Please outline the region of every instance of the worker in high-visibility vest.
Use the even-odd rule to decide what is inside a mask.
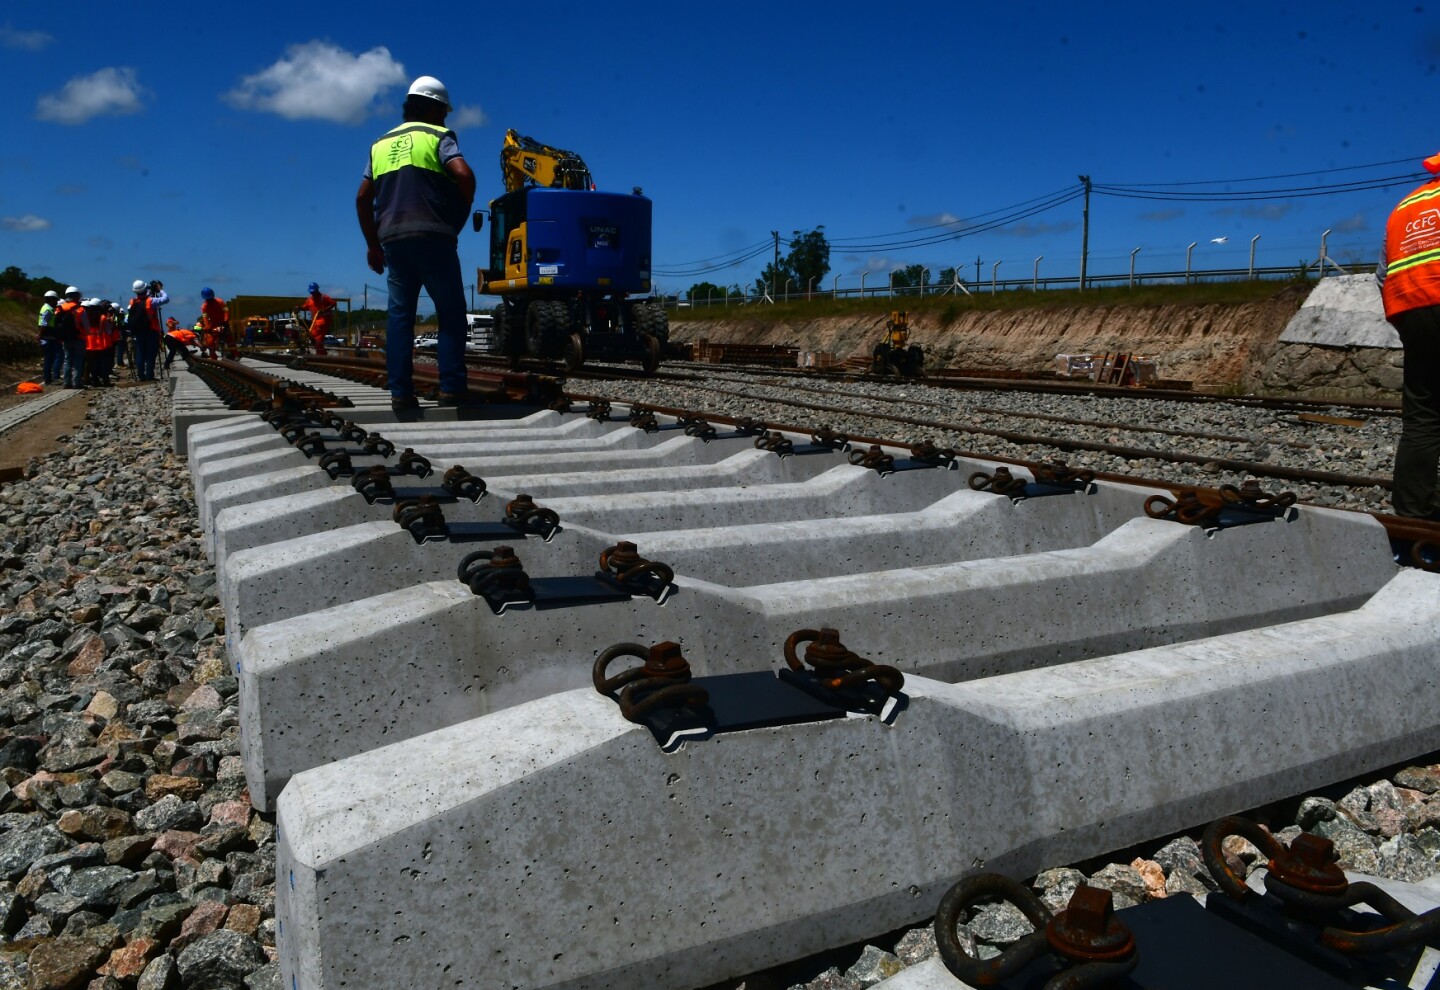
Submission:
[[[217,297],[212,288],[206,287],[202,289],[201,324],[208,337],[212,355],[217,357],[223,354],[234,359],[238,357],[230,336],[229,317],[225,301]]]
[[[301,312],[311,313],[309,329],[313,352],[318,356],[326,356],[325,338],[330,333],[333,322],[333,314],[337,307],[336,300],[320,291],[318,283],[312,282],[307,286],[308,295],[298,305],[296,312],[297,320]]]
[[[1437,473],[1440,469],[1440,153],[1422,162],[1434,178],[1405,195],[1389,216],[1378,272],[1386,318],[1399,334],[1404,352],[1401,435],[1396,447],[1392,499],[1396,515],[1440,520],[1440,493],[1437,489]]]
[[[164,337],[166,352],[164,367],[168,370],[171,366],[175,357],[180,356],[185,364],[189,364],[190,358],[188,347],[195,346],[199,338],[197,334],[192,330],[180,327],[173,318],[167,321],[167,331]]]

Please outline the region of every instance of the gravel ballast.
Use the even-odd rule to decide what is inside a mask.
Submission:
[[[1198,403],[1145,397],[1121,398],[1001,390],[940,388],[919,383],[823,382],[699,366],[666,366],[666,370],[700,372],[704,380],[693,385],[670,381],[578,380],[570,385],[575,392],[649,405],[700,410],[719,415],[815,428],[828,424],[837,433],[909,444],[924,441],[983,457],[1034,462],[1060,460],[1075,468],[1212,488],[1244,481],[1247,475],[1225,470],[1218,462],[1226,460],[1389,480],[1401,427],[1398,416],[1356,414],[1343,408],[1316,409],[1339,418],[1365,420],[1361,427],[1298,422],[1295,413],[1236,403]],[[1270,492],[1292,491],[1300,502],[1371,512],[1391,512],[1388,489],[1375,485],[1354,487],[1264,478],[1261,486]],[[1068,438],[1079,442],[1183,454],[1199,463],[1181,463],[1015,442],[970,430]],[[959,426],[954,430],[910,426],[873,416],[897,416]],[[847,408],[847,413],[800,409],[793,402]],[[1156,430],[1209,434],[1209,438],[1178,436]],[[1058,423],[1038,417],[1061,417],[1081,423]]]
[[[274,957],[274,818],[251,809],[238,749],[237,685],[224,654],[223,621],[212,568],[204,553],[185,463],[169,451],[169,406],[161,388],[132,387],[95,395],[88,420],[54,455],[31,464],[30,477],[0,489],[0,923],[0,989],[174,990],[181,987],[270,988],[281,985]],[[1432,874],[1440,861],[1440,766],[1417,766],[1333,798],[1315,797],[1296,804],[1293,819],[1274,823],[1283,839],[1304,827],[1334,839],[1347,867],[1412,881]],[[1052,868],[1030,882],[1047,902],[1059,907],[1080,879],[1114,890],[1118,904],[1209,889],[1193,837],[1181,835],[1113,863]],[[725,984],[726,988],[854,988],[868,986],[934,953],[933,932],[923,926]],[[966,920],[967,934],[980,954],[996,952],[1020,928],[1006,912],[986,909]],[[703,406],[696,396],[656,383],[617,382],[603,390],[615,398],[687,407]],[[1357,473],[1385,459],[1384,421],[1375,419],[1376,434],[1333,445]],[[992,408],[1007,399],[1055,415],[1057,399],[989,393],[974,400]],[[795,415],[736,400],[714,411],[795,421]],[[860,417],[828,420],[836,430],[884,436],[891,432]],[[1135,413],[1091,409],[1075,415],[1110,420]],[[973,450],[970,440],[936,436],[929,439]],[[1228,433],[1244,426],[1228,420],[1206,428]],[[1237,863],[1254,863],[1253,850],[1235,848]],[[1110,466],[1070,458],[1072,465],[1115,470]]]

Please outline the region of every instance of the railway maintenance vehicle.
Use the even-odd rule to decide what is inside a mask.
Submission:
[[[563,360],[568,369],[579,369],[589,357],[639,361],[647,372],[655,371],[669,334],[665,309],[651,298],[651,202],[636,186],[631,194],[596,191],[589,169],[578,154],[542,144],[511,129],[506,134],[500,157],[505,193],[490,202],[489,266],[477,270],[477,289],[502,299],[493,312],[493,347],[515,363],[522,357]],[[484,212],[474,213],[474,230],[481,230]]]

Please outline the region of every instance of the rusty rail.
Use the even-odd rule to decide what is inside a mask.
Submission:
[[[354,404],[347,398],[319,389],[263,372],[237,361],[191,357],[188,368],[226,401],[230,409],[245,409],[256,412],[282,409],[297,410],[305,408],[325,409],[350,407]]]
[[[467,389],[470,402],[477,404],[502,403],[528,403],[547,405],[562,397],[563,381],[554,376],[530,372],[492,371],[471,368],[467,370]],[[388,378],[382,355],[371,354],[354,356],[320,356],[308,355],[290,358],[277,356],[276,360],[284,360],[291,369],[308,370],[380,388],[387,388]],[[432,399],[439,394],[439,366],[415,364],[412,375],[417,392]]]

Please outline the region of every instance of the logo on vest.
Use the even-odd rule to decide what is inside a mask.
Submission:
[[[413,134],[404,134],[391,141],[388,153],[388,160],[390,165],[394,166],[410,160],[413,146]]]
[[[1411,243],[1421,240],[1432,241],[1440,237],[1440,209],[1427,209],[1405,224],[1404,235],[1401,243],[1408,249],[1412,247],[1424,247],[1429,245],[1415,245]]]

